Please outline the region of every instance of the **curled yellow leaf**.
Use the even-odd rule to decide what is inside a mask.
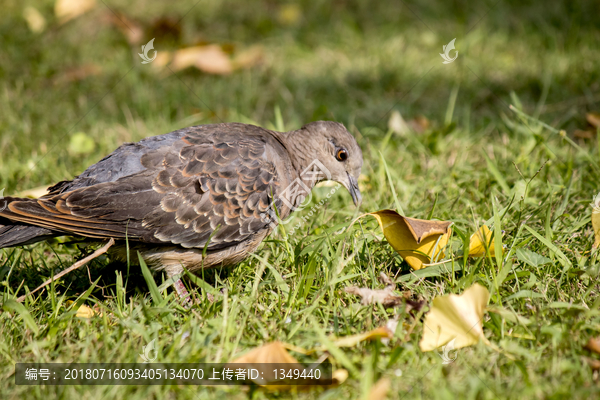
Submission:
[[[489,252],[492,257],[495,257],[495,249],[494,242],[492,239],[493,234],[487,226],[484,224],[481,228],[470,237],[469,252],[469,256],[474,257],[481,257],[486,255],[486,247],[489,248]]]
[[[84,318],[88,319],[91,318],[96,315],[96,312],[91,308],[85,305],[81,305],[78,309],[76,315],[76,316],[80,318]]]
[[[437,260],[444,257],[443,250],[448,243],[451,232],[450,226],[453,222],[441,221],[423,220],[405,217],[392,210],[382,210],[367,214],[374,216],[379,223],[387,240],[390,244],[403,258],[413,269],[418,270],[426,266],[432,259]]]
[[[484,312],[489,299],[489,293],[486,288],[476,283],[460,295],[452,294],[434,298],[432,302],[431,310],[426,314],[423,329],[423,336],[419,344],[421,351],[431,351],[452,341],[455,350],[456,349],[476,344],[483,335],[482,321]]]

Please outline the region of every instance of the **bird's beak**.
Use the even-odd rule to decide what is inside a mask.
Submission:
[[[349,184],[347,188],[349,191],[356,207],[359,208],[362,202],[362,196],[359,189],[357,179],[352,176],[349,173],[348,176]]]

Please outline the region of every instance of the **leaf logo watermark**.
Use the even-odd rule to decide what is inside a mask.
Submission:
[[[144,363],[154,362],[157,358],[158,354],[156,347],[155,340],[157,339],[153,339],[152,341],[145,346],[143,346],[143,353],[138,355],[144,360]],[[154,353],[153,357],[150,356],[153,351]]]
[[[443,360],[442,364],[449,364],[455,361],[457,357],[457,350],[455,350],[455,342],[456,338],[454,338],[444,346],[442,346],[442,351],[441,355],[438,351],[438,354],[442,359]],[[453,355],[449,353],[453,351],[455,351]]]
[[[155,38],[152,38],[146,45],[142,45],[142,52],[144,53],[138,53],[138,54],[142,59],[142,64],[146,64],[151,62],[155,60],[157,56],[157,52],[158,51],[154,50],[154,55],[151,59],[148,55],[148,52],[154,49],[153,44],[153,40],[154,42]]]
[[[5,189],[4,187],[1,191],[0,189],[0,212],[4,211],[6,208],[8,204],[8,201],[4,200],[4,198],[3,193]]]
[[[454,58],[451,58],[449,54],[450,51],[455,49],[454,44],[456,38],[453,38],[448,44],[443,46],[443,49],[444,53],[439,53],[441,57],[446,61],[442,62],[445,64],[452,63],[458,56],[458,51],[455,52],[455,54]]]

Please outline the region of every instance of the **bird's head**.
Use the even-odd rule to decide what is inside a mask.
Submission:
[[[362,197],[358,187],[358,180],[363,162],[362,152],[355,139],[341,123],[329,121],[317,121],[305,125],[300,129],[301,133],[298,138],[302,138],[303,143],[298,143],[297,150],[302,152],[303,163],[310,163],[316,160],[322,164],[318,167],[325,168],[321,180],[331,180],[339,183],[345,187],[351,195],[355,205],[359,207],[362,201]]]

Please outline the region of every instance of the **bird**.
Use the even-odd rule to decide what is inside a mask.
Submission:
[[[253,252],[281,221],[285,221],[293,211],[300,207],[316,184],[325,180],[335,181],[347,189],[356,207],[360,207],[362,197],[357,183],[363,163],[362,151],[356,140],[343,124],[331,121],[315,121],[307,124],[296,130],[280,132],[249,124],[229,123],[198,125],[124,144],[73,179],[62,181],[48,188],[48,193],[36,199],[6,196],[0,202],[0,248],[26,245],[59,236],[83,237],[93,241],[115,240],[115,244],[108,254],[120,260],[127,260],[127,251],[138,252],[152,270],[165,272],[168,277],[175,277],[187,270],[195,274],[204,268],[236,265]],[[189,295],[180,278],[173,284],[179,296],[185,298]]]

